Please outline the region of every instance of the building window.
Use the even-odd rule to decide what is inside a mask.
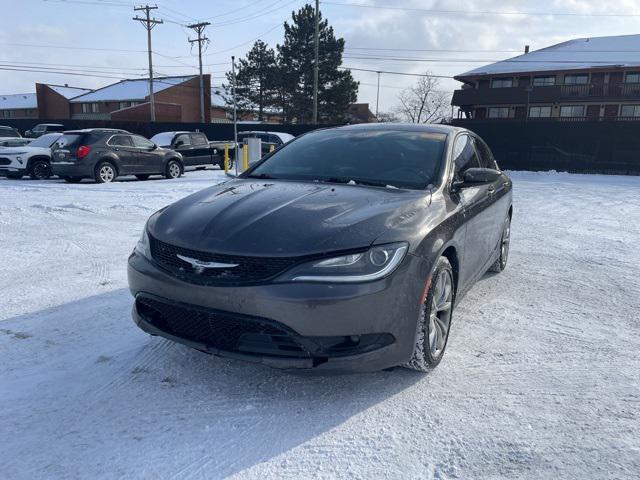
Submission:
[[[513,86],[513,79],[509,77],[507,78],[496,78],[492,79],[491,86],[493,88],[508,88]]]
[[[631,73],[626,73],[625,78],[625,83],[631,83],[633,84],[640,83],[640,72],[629,72]]]
[[[92,103],[91,106],[91,112],[94,113],[98,113],[99,111],[99,107],[98,103]]]
[[[3,113],[3,117],[5,118],[9,118],[11,117],[13,112],[10,110],[4,110]]]
[[[560,117],[584,117],[585,113],[585,105],[570,105],[568,106],[561,106],[560,111]]]
[[[547,118],[551,117],[551,113],[552,107],[550,106],[531,106],[529,112],[529,118]]]
[[[533,85],[536,86],[548,86],[555,85],[556,77],[554,76],[538,76],[533,78]]]
[[[130,102],[119,102],[119,109],[122,109],[127,108],[131,106]]]
[[[565,75],[564,80],[565,85],[586,85],[588,82],[588,75],[586,74],[576,74],[572,75]]]
[[[491,118],[509,118],[509,107],[492,107],[488,109],[488,117]]]
[[[621,117],[640,117],[640,105],[623,105],[621,109]]]

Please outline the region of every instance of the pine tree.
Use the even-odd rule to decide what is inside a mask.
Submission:
[[[313,106],[313,84],[315,13],[314,8],[307,4],[297,12],[292,12],[292,24],[284,22],[285,35],[283,44],[277,46],[279,73],[278,78],[280,95],[279,101],[285,120],[300,123],[311,123]],[[358,84],[353,78],[350,71],[339,69],[344,51],[344,39],[335,37],[333,28],[320,15],[319,32],[319,70],[318,115],[320,123],[340,123],[345,120],[347,107],[357,99]]]
[[[236,95],[238,110],[244,113],[257,110],[259,122],[264,120],[264,110],[276,104],[277,97],[276,82],[277,76],[275,51],[262,41],[258,39],[244,58],[238,60],[238,69],[236,73]],[[228,71],[227,76],[228,83],[232,84],[232,73]],[[227,101],[232,103],[232,98]]]

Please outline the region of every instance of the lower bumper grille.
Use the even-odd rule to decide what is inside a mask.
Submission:
[[[296,334],[289,329],[274,322],[212,310],[204,309],[189,305],[173,303],[145,296],[138,296],[136,300],[136,310],[143,319],[160,330],[180,338],[204,344],[209,347],[225,351],[286,357],[309,358],[309,353],[296,342]]]
[[[0,157],[0,165],[9,165],[11,164],[11,160],[7,158]]]

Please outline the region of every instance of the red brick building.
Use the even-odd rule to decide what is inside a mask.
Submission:
[[[150,117],[149,86],[149,79],[132,79],[123,81],[94,90],[68,86],[36,83],[36,93],[5,95],[0,96],[0,118],[31,118],[44,120],[85,119],[136,121],[148,121]],[[154,93],[156,121],[179,122],[200,122],[200,85],[198,76],[154,77]],[[204,75],[204,106],[205,122],[211,122],[211,99],[210,76]]]

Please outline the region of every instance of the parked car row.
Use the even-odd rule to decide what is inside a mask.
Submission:
[[[9,127],[1,127],[0,135],[0,175],[16,179],[29,175],[32,179],[48,179],[53,174],[71,183],[76,183],[86,178],[101,183],[108,183],[123,175],[134,175],[142,181],[153,175],[162,175],[168,178],[177,178],[188,168],[204,168],[215,165],[224,168],[224,142],[210,142],[204,133],[183,131],[159,133],[150,140],[142,136],[118,129],[101,128],[85,129],[43,134],[54,124],[44,124],[43,128],[34,127],[30,134],[37,132],[38,137],[32,140],[21,138],[18,131]]]

